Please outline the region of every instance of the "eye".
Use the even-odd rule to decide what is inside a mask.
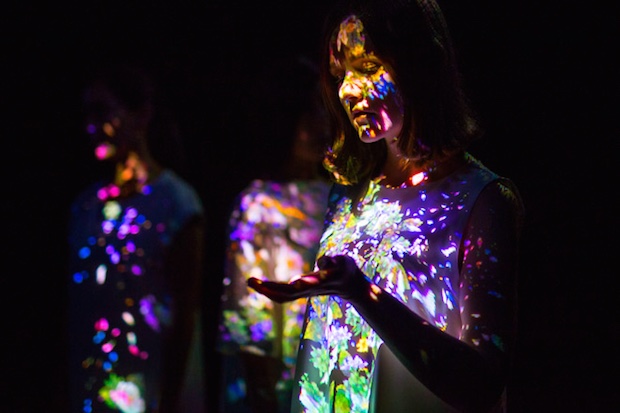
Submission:
[[[381,68],[382,66],[378,63],[374,61],[368,60],[361,63],[361,71],[365,74],[374,74],[378,72]]]

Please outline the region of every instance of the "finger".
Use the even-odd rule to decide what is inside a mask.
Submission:
[[[291,284],[268,281],[264,281],[256,278],[250,278],[247,285],[276,302],[281,303],[291,301],[309,295],[306,293],[307,287],[311,284],[300,282]]]
[[[317,261],[317,266],[321,269],[326,269],[334,267],[336,265],[335,260],[334,258],[329,256],[324,255],[320,257],[319,257]]]
[[[320,270],[311,273],[301,274],[292,278],[289,282],[289,284],[294,284],[298,282],[305,284],[315,285],[319,283],[321,280],[325,280],[327,276],[331,273],[331,270]]]

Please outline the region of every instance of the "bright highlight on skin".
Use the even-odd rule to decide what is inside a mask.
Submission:
[[[363,23],[355,16],[350,16],[341,23],[338,33],[330,51],[330,65],[332,74],[342,81],[338,92],[342,105],[349,116],[361,139],[376,140],[387,136],[394,137],[401,131],[395,125],[393,120],[395,116],[400,118],[403,112],[402,100],[395,86],[391,76],[382,62],[368,46]]]

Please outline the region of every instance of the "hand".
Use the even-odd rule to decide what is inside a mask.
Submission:
[[[288,302],[300,298],[321,295],[338,295],[344,298],[349,298],[364,287],[368,282],[363,274],[358,268],[353,259],[344,255],[332,256],[334,257],[323,256],[318,259],[317,264],[319,271],[301,275],[286,283],[281,282],[265,281],[252,277],[247,282],[250,287],[279,303]]]

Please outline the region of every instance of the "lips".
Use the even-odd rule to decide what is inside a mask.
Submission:
[[[366,112],[358,112],[353,114],[353,121],[358,125],[368,125],[370,122],[370,114]]]

